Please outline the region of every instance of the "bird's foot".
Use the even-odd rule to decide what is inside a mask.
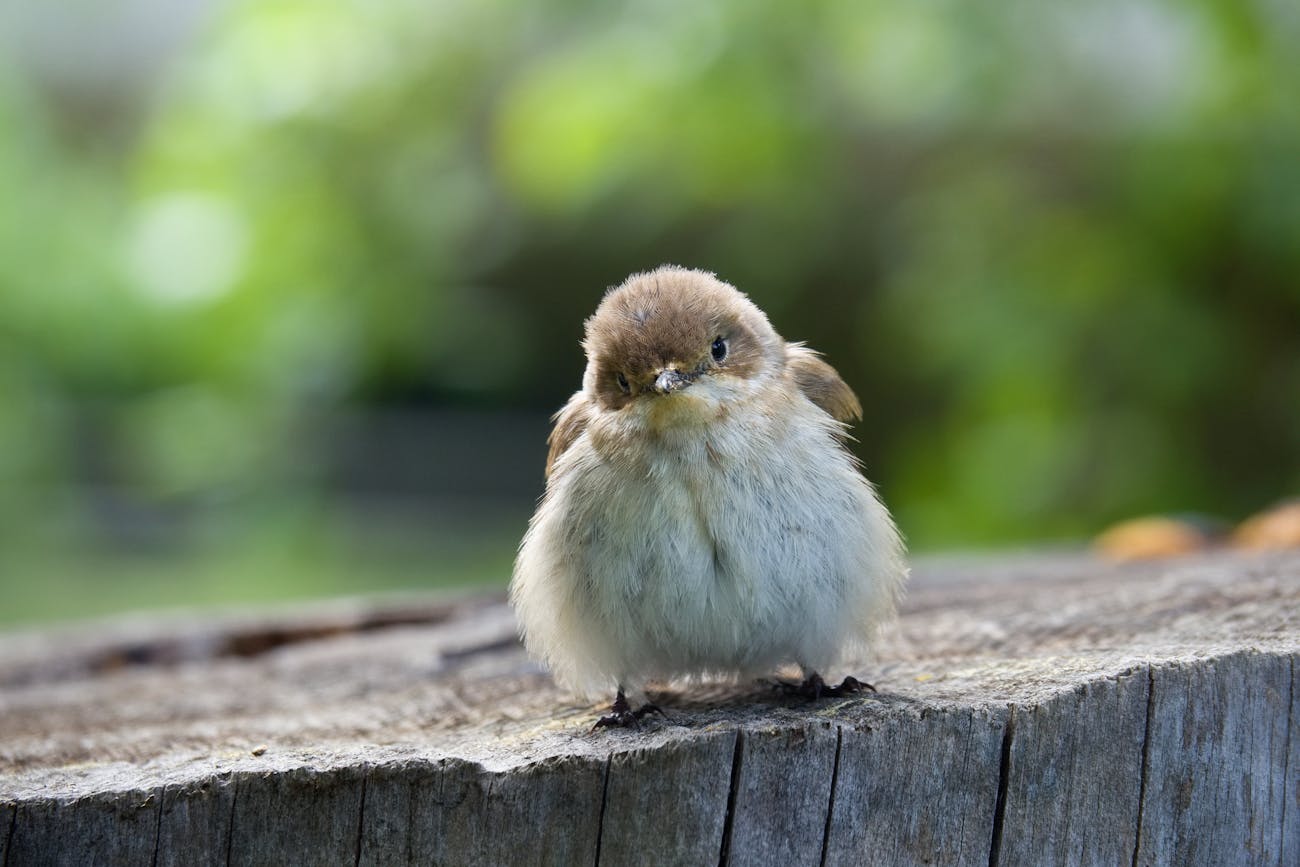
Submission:
[[[874,685],[851,676],[846,676],[839,685],[834,686],[826,685],[819,676],[815,674],[804,683],[805,689],[812,683],[812,688],[815,692],[814,700],[822,695],[834,697],[839,697],[864,692],[877,692]]]
[[[819,674],[814,673],[800,683],[794,683],[783,681],[772,681],[774,687],[786,695],[802,697],[810,701],[816,701],[823,697],[841,697],[866,691],[877,692],[876,688],[871,684],[847,675],[837,686],[828,685]]]
[[[636,710],[632,710],[623,692],[620,689],[608,715],[599,718],[593,726],[593,730],[605,727],[638,727],[642,718],[649,714],[666,715],[662,709],[651,703],[646,703]]]

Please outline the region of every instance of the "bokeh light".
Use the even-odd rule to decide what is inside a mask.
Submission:
[[[664,261],[706,268],[749,292],[785,336],[824,350],[867,407],[855,446],[915,549],[1076,542],[1133,513],[1198,511],[1234,520],[1300,488],[1300,9],[1280,0],[922,3],[631,2],[415,0],[19,0],[0,8],[0,603],[0,623],[70,617],[130,607],[245,602],[334,593],[505,583],[515,544],[542,484],[547,417],[581,381],[580,326],[608,285]]]

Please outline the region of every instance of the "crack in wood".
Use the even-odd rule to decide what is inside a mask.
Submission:
[[[513,634],[502,638],[468,645],[464,647],[445,650],[441,652],[442,659],[447,662],[464,662],[475,657],[514,649],[522,646],[518,636]]]
[[[825,867],[835,805],[836,791],[838,782],[841,751],[843,740],[843,726],[836,726],[837,738],[830,788],[826,818],[823,834],[819,865]]]
[[[13,806],[13,811],[8,826],[4,851],[3,867],[9,867],[10,857],[19,812],[21,808],[16,802]]]
[[[974,734],[975,716],[973,712],[968,712],[966,718],[967,723],[963,745],[961,768],[959,774],[960,778],[965,779],[968,775],[972,752],[974,748],[973,739]],[[959,811],[960,821],[957,837],[957,852],[962,853],[966,851],[965,842],[965,836],[967,811]]]
[[[1288,835],[1288,803],[1292,798],[1285,788],[1291,779],[1290,772],[1291,743],[1295,697],[1295,667],[1296,655],[1291,655],[1289,662],[1290,681],[1288,691],[1286,736],[1284,741],[1283,780],[1283,796],[1281,806],[1281,823],[1282,835],[1279,858],[1279,864],[1285,863],[1288,849],[1288,842],[1295,837],[1300,837],[1300,833]],[[1300,791],[1296,797],[1300,800]]]
[[[608,801],[609,781],[612,766],[613,752],[606,759],[602,788],[602,797],[598,821],[597,836],[595,856],[595,866],[599,867],[601,860],[601,849],[603,841],[605,813]]]
[[[151,867],[157,867],[159,855],[161,835],[161,829],[166,791],[165,787],[158,788],[158,815],[155,830],[155,835],[153,852],[151,860]]]
[[[366,800],[369,772],[365,771],[362,775],[361,782],[361,794],[358,815],[357,831],[355,849],[354,867],[359,867],[361,860],[363,841]]]
[[[730,856],[730,846],[734,823],[734,815],[743,758],[743,731],[738,729],[736,735],[728,796],[719,856],[719,867],[726,865]]]
[[[287,646],[404,627],[433,626],[446,622],[456,613],[453,607],[440,605],[431,608],[376,610],[356,615],[296,623],[278,624],[231,630],[224,634],[204,634],[114,645],[91,655],[84,662],[85,670],[96,673],[106,673],[129,667],[168,667],[180,664],[226,658],[255,658]],[[513,637],[509,640],[491,641],[481,646],[450,651],[449,657],[462,657],[507,648],[518,643]]]
[[[1016,705],[1010,703],[1007,721],[1005,725],[1001,747],[999,777],[988,860],[989,867],[998,867],[1001,849],[1008,788],[1012,745],[1014,736]]]
[[[1140,853],[1146,792],[1150,765],[1150,746],[1154,696],[1154,666],[1147,665],[1148,691],[1146,706],[1146,715],[1142,745],[1138,800],[1133,853],[1131,863],[1132,867],[1136,867]]]
[[[230,816],[227,831],[226,867],[230,867],[231,863],[234,838],[234,827],[239,788],[238,780],[232,780],[233,791],[231,799]]]

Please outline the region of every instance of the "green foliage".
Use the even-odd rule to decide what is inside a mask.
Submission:
[[[554,408],[579,381],[578,326],[608,284],[665,260],[709,268],[752,294],[785,334],[824,349],[869,407],[859,449],[916,546],[1077,537],[1134,511],[1200,509],[1234,517],[1300,488],[1300,317],[1300,15],[1278,2],[848,2],[686,2],[226,0],[168,45],[149,41],[129,22],[75,3],[64,13],[6,12],[12,60],[0,79],[0,521],[14,529],[80,510],[65,493],[86,481],[85,451],[103,449],[109,480],[166,507],[242,497],[287,502],[327,492],[328,449],[302,432],[320,418],[398,405]],[[121,5],[167,17],[171,4],[136,0]],[[60,70],[47,56],[81,58]]]

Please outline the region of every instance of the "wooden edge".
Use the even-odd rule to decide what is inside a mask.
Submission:
[[[8,863],[43,863],[56,848],[110,861],[181,863],[204,852],[223,864],[291,858],[319,862],[381,863],[404,858],[490,862],[525,852],[556,862],[631,863],[661,854],[668,860],[802,859],[812,850],[827,864],[874,863],[870,854],[946,852],[944,863],[1019,863],[1087,852],[1098,862],[1149,863],[1179,852],[1203,861],[1235,862],[1248,852],[1265,864],[1295,851],[1296,819],[1285,807],[1300,795],[1295,777],[1295,653],[1239,651],[1189,660],[1161,659],[1054,691],[1039,702],[971,705],[906,702],[860,705],[854,713],[819,713],[778,726],[757,718],[680,735],[672,732],[582,740],[569,753],[522,757],[520,762],[405,753],[388,748],[257,761],[250,757],[200,778],[82,791],[53,797],[29,793],[0,802],[0,836]]]

